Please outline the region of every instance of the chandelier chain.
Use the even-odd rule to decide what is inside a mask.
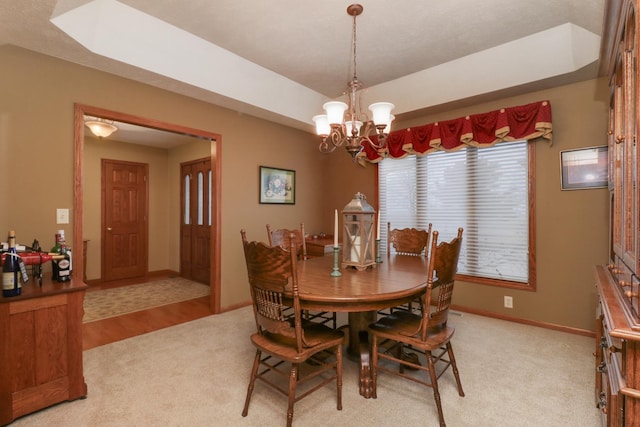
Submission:
[[[354,81],[357,81],[357,48],[356,50],[357,44],[357,36],[356,21],[357,15],[354,14],[353,17],[352,41],[353,47],[353,77]]]

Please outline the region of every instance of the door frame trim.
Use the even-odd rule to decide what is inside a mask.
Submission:
[[[221,158],[222,138],[220,134],[161,121],[82,104],[74,103],[74,156],[73,245],[77,248],[83,248],[83,200],[84,152],[84,115],[88,115],[132,124],[155,129],[190,135],[210,140],[210,150],[212,173],[212,223],[210,245],[211,266],[210,277],[211,294],[210,299],[210,308],[214,314],[221,312],[221,193]],[[74,260],[76,271],[84,271],[84,263],[81,256]]]

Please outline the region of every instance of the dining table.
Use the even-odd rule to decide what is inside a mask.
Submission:
[[[368,326],[377,320],[378,311],[403,304],[412,301],[426,289],[428,258],[421,256],[391,255],[382,256],[375,265],[360,271],[352,267],[339,268],[341,275],[335,277],[331,274],[334,268],[334,256],[328,256],[313,258],[298,263],[298,283],[301,308],[306,310],[348,313],[348,339],[347,354],[350,359],[358,360],[360,364],[359,379],[359,390],[361,395],[369,399],[372,395],[370,357],[368,339]]]

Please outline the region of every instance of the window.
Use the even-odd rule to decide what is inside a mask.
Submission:
[[[207,186],[208,190],[207,198],[208,202],[207,210],[208,214],[208,220],[207,225],[211,227],[212,221],[212,189],[211,191],[212,185],[212,172],[210,168],[208,171],[208,182]]]
[[[184,201],[183,199],[184,206],[184,216],[183,220],[185,225],[189,225],[191,223],[190,218],[190,196],[191,180],[190,175],[184,175]]]
[[[204,178],[202,172],[198,172],[197,177],[197,225],[203,225],[204,199]]]
[[[418,157],[413,155],[400,159],[386,159],[379,163],[378,173],[381,220],[383,224],[390,222],[392,228],[426,228],[430,222],[439,233],[439,241],[450,240],[456,235],[458,227],[464,227],[463,242],[457,273],[466,281],[535,290],[533,214],[534,163],[533,148],[524,141],[497,144],[491,147],[477,149],[472,147],[453,152],[440,152]],[[381,227],[381,253],[386,251],[386,227]]]

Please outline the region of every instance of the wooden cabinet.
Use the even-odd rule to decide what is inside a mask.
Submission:
[[[87,390],[83,375],[82,352],[82,329],[83,303],[86,285],[80,281],[57,283],[45,278],[42,287],[30,282],[24,286],[21,296],[8,298],[0,297],[0,425],[5,425],[19,417],[63,401],[72,400],[86,396]]]
[[[306,238],[307,256],[312,257],[326,256],[324,254],[333,255],[333,245],[334,243],[333,236],[329,236],[319,237],[315,238],[311,237]]]
[[[640,426],[640,333],[639,286],[640,265],[639,190],[637,180],[640,169],[638,158],[637,139],[639,118],[638,73],[638,8],[640,0],[623,0],[606,2],[601,70],[609,77],[609,130],[608,135],[610,208],[610,231],[609,262],[608,266],[596,266],[595,274],[599,300],[597,312],[595,360],[596,378],[596,403],[602,412],[603,426]]]
[[[598,291],[600,299],[597,311],[596,338],[596,348],[594,354],[596,358],[596,404],[602,410],[603,425],[612,426],[640,426],[640,325],[637,313],[630,310],[627,298],[616,279],[617,271],[613,266],[609,267],[597,266],[595,271]]]

